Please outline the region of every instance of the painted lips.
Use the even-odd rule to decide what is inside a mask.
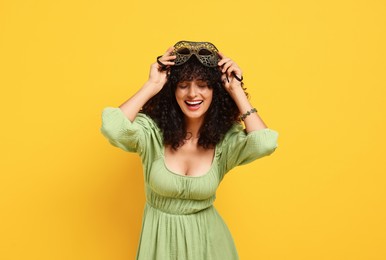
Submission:
[[[197,110],[201,107],[199,106],[203,103],[202,99],[201,101],[185,101],[185,103],[186,103],[189,110]]]

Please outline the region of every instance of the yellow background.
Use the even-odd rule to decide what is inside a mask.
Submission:
[[[0,7],[1,163],[0,170],[0,260],[26,259],[53,260],[72,259],[134,259],[140,232],[144,195],[142,172],[138,156],[112,147],[100,133],[101,111],[105,106],[118,106],[140,88],[147,78],[150,64],[171,45],[180,40],[209,41],[238,63],[244,72],[245,82],[253,104],[269,127],[279,132],[279,146],[273,155],[235,169],[226,176],[218,191],[215,204],[233,234],[241,259],[278,260],[342,260],[371,260],[386,259],[386,90],[386,57],[385,53],[386,3],[380,0],[344,1],[298,1],[231,1],[227,0],[207,1],[29,1],[1,0]]]

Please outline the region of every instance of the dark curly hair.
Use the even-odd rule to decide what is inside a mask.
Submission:
[[[209,88],[213,89],[213,96],[212,101],[205,116],[204,122],[199,131],[199,136],[198,145],[206,149],[213,148],[224,136],[229,129],[236,123],[240,123],[239,117],[240,113],[237,105],[225,89],[221,80],[222,71],[218,66],[213,68],[202,65],[194,55],[187,62],[179,66],[171,66],[168,79],[161,91],[147,101],[141,110],[141,112],[151,117],[156,123],[161,130],[163,134],[164,145],[170,145],[175,150],[182,146],[188,135],[185,122],[184,115],[175,98],[175,93],[178,83],[182,81],[202,80],[206,82]]]

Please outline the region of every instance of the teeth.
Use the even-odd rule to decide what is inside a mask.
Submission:
[[[197,105],[202,103],[202,101],[184,101],[189,105]]]

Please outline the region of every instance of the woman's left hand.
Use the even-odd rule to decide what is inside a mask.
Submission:
[[[242,78],[242,71],[238,65],[232,60],[224,55],[223,53],[219,52],[218,51],[219,56],[221,59],[218,63],[218,65],[223,73],[222,78],[223,83],[224,81],[224,86],[227,91],[229,92],[238,88],[241,88],[242,86],[241,82],[234,77],[233,72],[238,78]]]

